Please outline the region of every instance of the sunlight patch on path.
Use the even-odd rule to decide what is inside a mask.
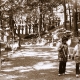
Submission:
[[[1,71],[7,72],[11,72],[15,71],[22,72],[26,72],[34,70],[32,67],[33,66],[25,66],[27,67],[22,66],[18,66],[18,67],[9,68],[5,68],[5,69]]]
[[[35,55],[39,52],[17,52],[11,55],[8,55],[12,58],[22,57],[31,56],[37,56]]]
[[[8,72],[14,71],[25,72],[38,70],[51,69],[57,69],[58,67],[57,63],[58,64],[57,62],[52,63],[49,61],[42,61],[44,62],[39,62],[36,64],[32,66],[28,66],[24,67],[24,66],[15,67],[7,69],[6,68],[3,70],[1,71]]]
[[[43,61],[45,62],[40,62],[34,65],[33,67],[37,70],[49,69],[53,69],[56,68],[57,70],[57,65],[56,67],[57,63],[56,62],[52,63],[49,61]]]
[[[67,62],[67,69],[75,69],[76,63],[75,65],[75,61],[69,61],[71,62]]]
[[[17,78],[19,77],[15,75],[1,74],[0,74],[0,80],[13,80]]]
[[[14,65],[10,62],[4,62],[3,61],[2,66],[6,66],[4,65],[9,66]]]
[[[75,72],[72,70],[66,70],[65,74],[71,74]]]
[[[14,79],[19,77],[15,75],[14,75],[9,75],[5,78],[9,80]]]
[[[13,72],[15,70],[10,68],[6,68],[0,71],[7,72]]]
[[[49,52],[51,53],[47,52],[29,52],[23,51],[25,52],[19,52],[19,51],[11,55],[9,55],[11,59],[12,58],[23,57],[32,57],[32,56],[36,57],[40,57],[45,59],[49,58],[47,59],[54,59],[52,60],[57,59],[58,59],[58,56],[56,52]]]
[[[0,78],[2,76],[6,76],[8,74],[1,74],[0,72]]]

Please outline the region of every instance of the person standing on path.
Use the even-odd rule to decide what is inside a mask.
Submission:
[[[63,74],[65,74],[66,68],[66,64],[68,57],[68,46],[66,42],[67,42],[68,38],[67,37],[63,37],[62,40],[61,44],[58,46],[58,54],[59,66],[59,75],[58,73],[59,76]]]
[[[80,60],[80,38],[78,38],[78,42],[75,46],[73,52],[73,56],[76,63],[76,77],[79,77],[79,72],[80,74],[79,70]]]

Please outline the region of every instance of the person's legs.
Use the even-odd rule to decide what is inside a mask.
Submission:
[[[76,63],[76,74],[79,74],[79,63]]]
[[[59,63],[59,74],[62,74],[63,72],[63,62],[61,60]]]
[[[63,62],[63,72],[65,75],[66,67],[66,62]]]
[[[79,75],[79,63],[76,63],[76,77],[80,76]]]

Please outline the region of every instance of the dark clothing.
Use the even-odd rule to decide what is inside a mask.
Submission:
[[[66,43],[64,44],[60,44],[59,48],[58,49],[58,53],[59,65],[59,74],[61,74],[65,73],[66,69],[66,64],[68,57],[68,47]]]
[[[66,62],[64,61],[60,61],[59,64],[59,74],[61,74],[65,73],[66,69]]]
[[[76,74],[80,74],[79,70],[80,60],[80,43],[76,44],[76,45],[73,52],[75,52],[73,54],[75,62],[76,62]]]
[[[80,63],[76,63],[76,74],[79,74],[79,65]]]
[[[68,48],[67,44],[61,44],[58,49],[59,53],[58,52],[58,57],[59,61],[67,61],[68,55]]]

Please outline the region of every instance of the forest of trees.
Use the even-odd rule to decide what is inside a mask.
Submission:
[[[66,29],[66,18],[67,20],[66,15],[66,4],[69,4],[69,9],[69,10],[73,9],[74,10],[75,9],[76,11],[76,6],[80,4],[79,3],[78,1],[80,0],[0,0],[0,27],[3,29],[7,27],[11,27],[9,28],[14,31],[14,27],[15,15],[19,17],[19,14],[21,16],[25,14],[27,14],[29,19],[31,19],[31,15],[34,16],[33,19],[34,22],[34,18],[36,15],[37,19],[39,18],[39,22],[38,20],[39,23],[38,22],[40,29],[42,26],[42,14],[45,14],[50,11],[51,14],[53,10],[53,8],[55,8],[60,5],[63,5],[64,7],[64,26]],[[75,32],[77,32],[78,28],[76,23],[77,23],[76,15],[77,16],[76,12],[75,11],[73,19],[74,21],[74,26],[76,26],[74,29]],[[72,5],[73,7],[74,8],[70,8]],[[39,13],[36,12],[37,9]],[[17,18],[16,23],[18,20]],[[35,9],[35,11],[32,10]],[[51,15],[50,13],[49,15]],[[78,35],[77,33],[76,35]],[[71,18],[71,15],[70,16]],[[19,19],[20,21],[20,18]]]

